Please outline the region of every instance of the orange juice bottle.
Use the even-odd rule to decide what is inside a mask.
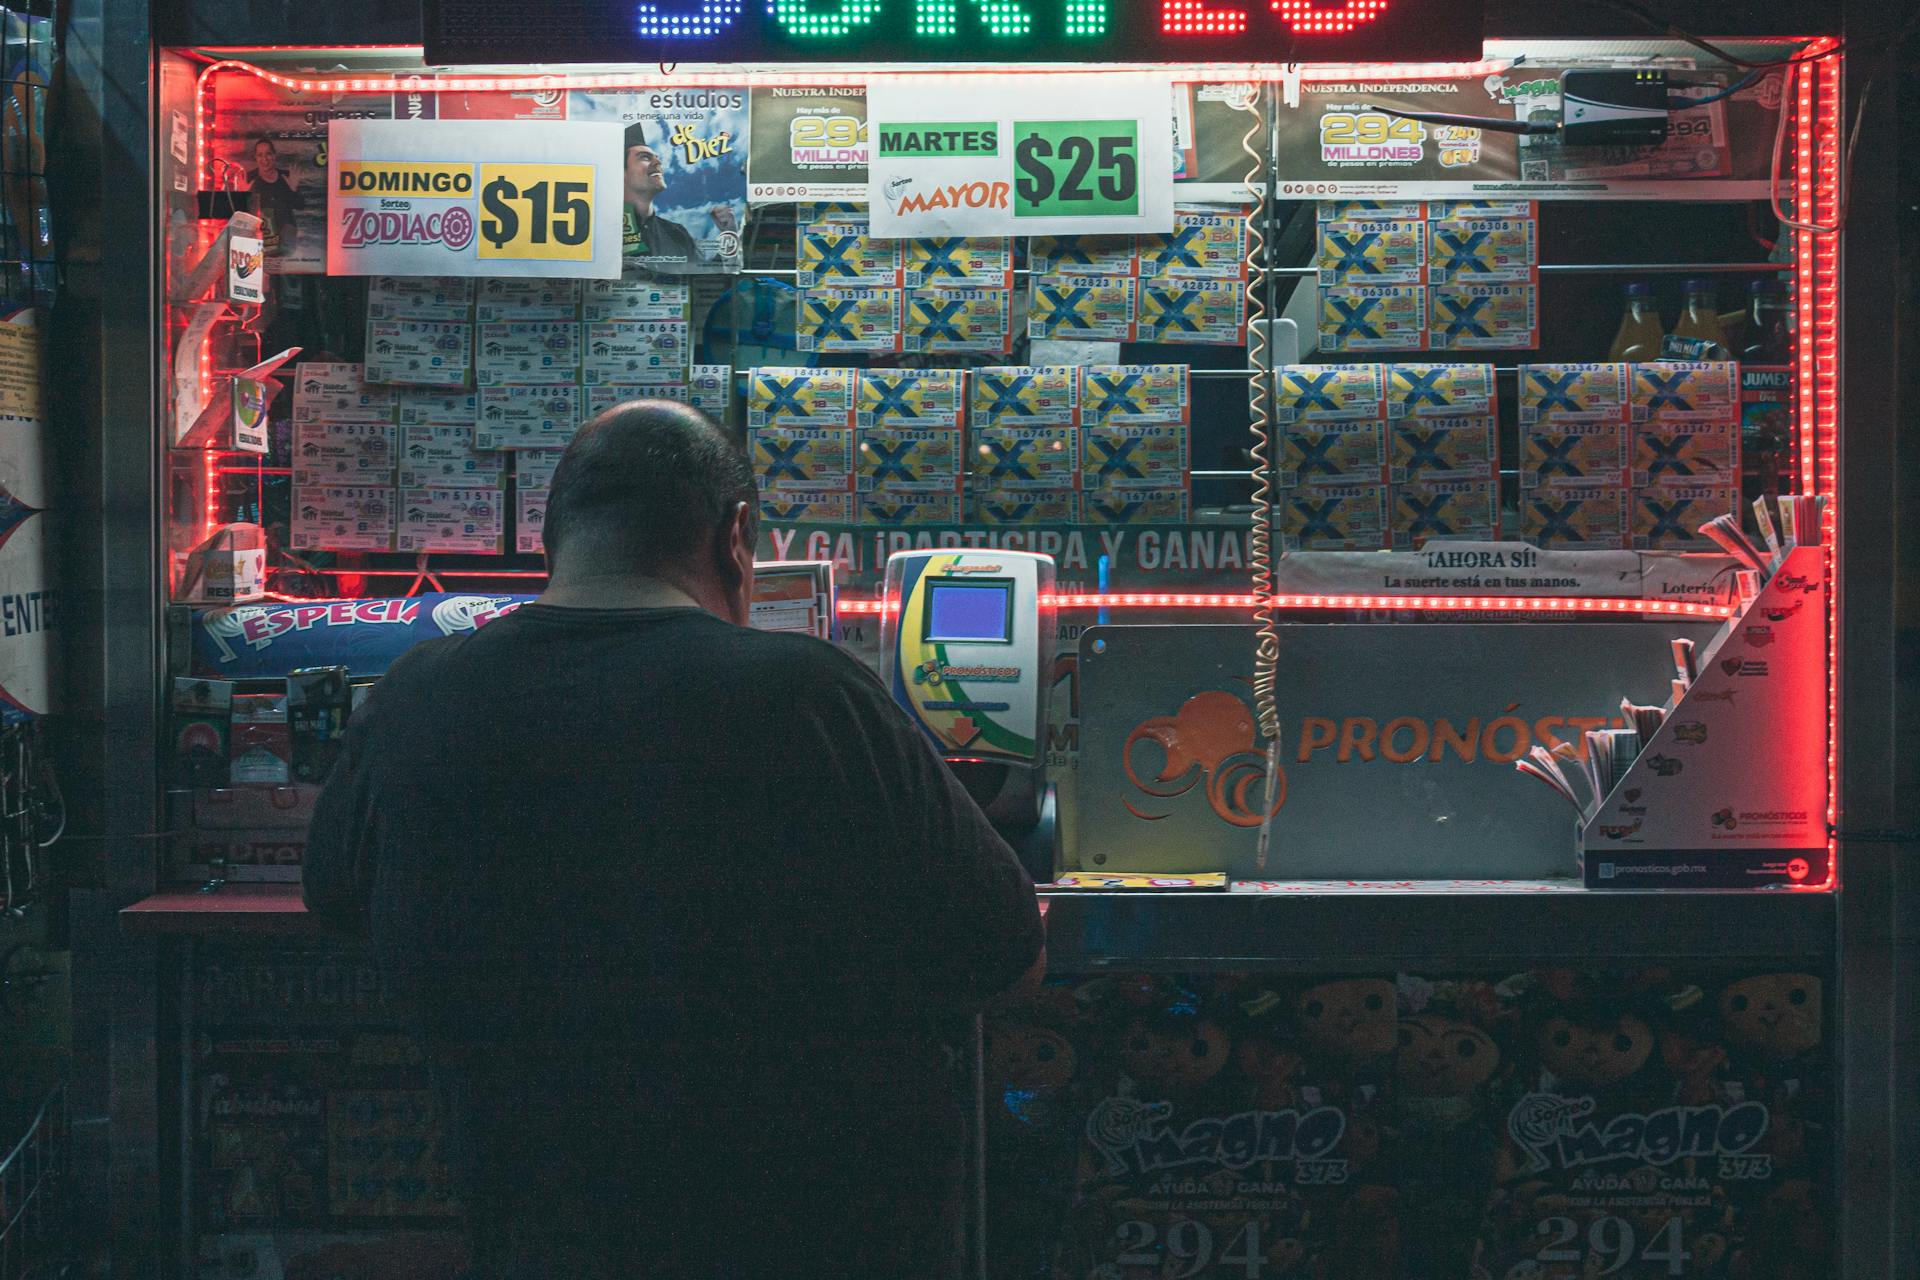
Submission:
[[[1659,359],[1663,328],[1653,304],[1651,285],[1631,282],[1623,287],[1624,308],[1620,325],[1609,351],[1608,359],[1612,361],[1654,361]]]

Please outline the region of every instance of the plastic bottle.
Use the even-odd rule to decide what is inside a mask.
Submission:
[[[1706,353],[1705,359],[1728,360],[1733,358],[1717,313],[1716,291],[1712,282],[1704,279],[1689,279],[1683,284],[1683,304],[1680,318],[1673,331],[1675,336],[1700,340],[1711,344],[1714,349]]]
[[[1750,302],[1747,317],[1745,344],[1739,356],[1744,364],[1787,365],[1792,361],[1793,338],[1789,323],[1790,308],[1785,287],[1779,280],[1759,279],[1750,284]]]
[[[1659,359],[1663,329],[1653,302],[1652,286],[1644,283],[1630,283],[1623,287],[1623,312],[1621,322],[1610,349],[1608,359],[1612,361],[1654,361]]]

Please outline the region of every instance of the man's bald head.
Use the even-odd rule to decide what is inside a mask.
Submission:
[[[559,460],[549,494],[544,529],[545,546],[555,573],[598,574],[632,573],[675,580],[710,572],[742,503],[751,517],[758,501],[751,466],[743,449],[717,424],[690,405],[664,400],[638,400],[616,405],[599,414],[578,432]]]

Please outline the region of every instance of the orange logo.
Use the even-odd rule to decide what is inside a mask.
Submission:
[[[1265,783],[1266,757],[1255,748],[1254,718],[1248,707],[1236,696],[1222,691],[1207,691],[1188,699],[1175,716],[1149,718],[1130,734],[1123,748],[1123,765],[1129,782],[1148,796],[1165,799],[1183,795],[1204,779],[1207,802],[1219,818],[1237,827],[1258,827],[1264,816],[1259,808]],[[1137,744],[1150,740],[1162,749],[1165,758],[1158,775],[1145,781],[1137,774],[1132,758]],[[1278,813],[1286,798],[1285,769],[1278,772],[1271,813]],[[1154,822],[1170,815],[1144,813],[1129,801],[1125,807],[1137,818]]]

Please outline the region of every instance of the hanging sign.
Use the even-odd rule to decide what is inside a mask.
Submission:
[[[883,238],[1094,233],[1165,232],[1173,230],[1172,84],[1164,75],[977,76],[886,81],[869,86],[870,149],[868,199],[873,234]]]
[[[329,275],[618,277],[621,271],[622,127],[613,123],[564,123],[335,120],[330,126],[327,204],[327,270]]]

